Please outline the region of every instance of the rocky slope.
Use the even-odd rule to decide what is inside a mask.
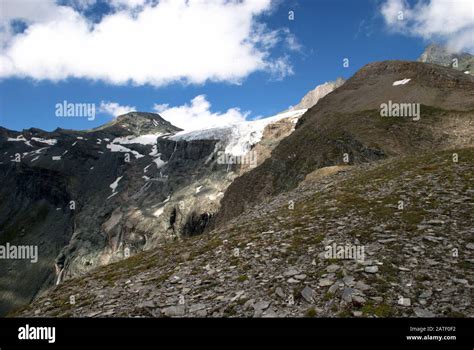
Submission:
[[[276,147],[271,157],[260,166],[238,178],[229,187],[221,203],[221,209],[215,218],[214,225],[219,226],[265,198],[295,188],[310,172],[323,167],[345,164],[358,164],[394,156],[408,155],[430,150],[472,145],[474,130],[474,77],[452,69],[430,64],[416,62],[386,61],[366,65],[340,87],[322,99],[299,119],[296,130]],[[420,108],[419,116],[385,117],[381,115],[381,105],[391,103],[418,104]]]
[[[221,317],[299,317],[303,316],[348,317],[430,317],[474,317],[472,301],[474,250],[474,239],[472,211],[473,195],[474,147],[392,158],[367,164],[317,170],[295,189],[264,202],[210,233],[173,242],[161,242],[156,249],[99,269],[81,278],[72,279],[55,288],[11,316],[116,317],[206,316]],[[357,259],[326,255],[330,246],[363,248],[363,253]]]

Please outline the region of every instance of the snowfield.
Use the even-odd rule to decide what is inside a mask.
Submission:
[[[111,142],[114,144],[134,144],[151,145],[155,145],[158,137],[162,136],[162,134],[144,134],[146,135],[141,135],[137,137],[133,136],[128,136],[117,138],[116,138]]]
[[[289,117],[291,121],[296,124],[297,121],[308,109],[301,109],[282,113],[271,117],[234,124],[224,127],[199,130],[188,132],[182,131],[169,138],[176,141],[184,140],[188,141],[193,140],[220,140],[220,146],[225,149],[225,153],[235,156],[243,156],[250,150],[252,146],[259,142],[262,138],[265,127],[269,124]]]

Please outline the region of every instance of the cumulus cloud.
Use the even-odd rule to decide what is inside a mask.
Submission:
[[[210,103],[207,99],[205,95],[200,95],[192,99],[190,104],[183,104],[185,105],[171,107],[166,104],[155,104],[153,110],[158,113],[165,119],[174,125],[186,131],[190,131],[210,128],[221,127],[245,121],[250,112],[243,112],[238,108],[232,108],[223,113],[219,112],[212,112]]]
[[[382,5],[380,9],[386,23],[392,30],[410,35],[417,36],[429,40],[437,40],[443,42],[453,51],[464,51],[474,52],[474,12],[472,0],[460,0],[456,1],[448,0],[439,0],[419,1],[412,6],[405,0],[387,0]]]
[[[163,0],[157,1],[135,0],[109,0],[112,10],[101,18],[98,22],[94,22],[78,9],[94,4],[95,0],[71,0],[61,5],[52,0],[32,1],[0,0],[2,8],[0,15],[0,78],[13,77],[28,77],[39,80],[46,79],[55,81],[72,77],[106,81],[113,84],[146,84],[161,86],[174,82],[201,84],[209,81],[239,83],[250,74],[257,71],[265,71],[281,78],[294,73],[286,54],[276,55],[274,49],[280,44],[289,51],[299,48],[297,41],[286,28],[270,29],[261,22],[261,16],[274,8],[271,0]],[[12,31],[11,22],[17,18],[26,23],[27,29],[19,34]]]
[[[129,112],[136,111],[136,107],[134,106],[123,106],[118,103],[114,102],[109,102],[101,101],[100,107],[99,108],[99,112],[115,117],[125,114]]]

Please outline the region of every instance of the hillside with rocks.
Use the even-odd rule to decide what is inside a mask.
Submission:
[[[264,202],[210,233],[177,241],[160,243],[156,249],[98,269],[83,277],[69,280],[40,297],[27,307],[16,311],[12,316],[95,317],[315,317],[474,317],[472,302],[474,250],[472,223],[474,147],[424,153],[413,156],[396,157],[361,165],[324,168],[312,173],[295,189]],[[327,246],[364,246],[364,253],[359,260],[326,257]]]

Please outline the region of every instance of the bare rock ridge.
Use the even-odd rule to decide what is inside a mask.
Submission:
[[[292,110],[308,109],[312,107],[317,104],[319,100],[337,88],[344,84],[345,80],[343,78],[339,78],[334,81],[327,82],[317,86],[317,87],[306,94],[298,104],[292,107]]]

